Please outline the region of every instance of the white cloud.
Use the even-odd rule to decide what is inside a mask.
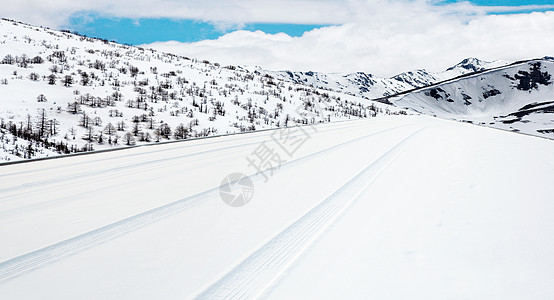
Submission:
[[[56,28],[67,24],[69,17],[73,14],[85,11],[94,12],[107,17],[142,18],[162,18],[193,19],[213,22],[217,24],[232,24],[231,28],[244,23],[281,23],[304,24],[343,24],[350,21],[368,8],[375,9],[387,9],[388,5],[397,6],[401,4],[412,6],[420,6],[427,2],[423,0],[393,0],[387,1],[353,0],[201,0],[100,0],[19,0],[2,3],[2,16],[37,25],[50,26]],[[439,6],[441,11],[454,10],[458,13],[462,11],[472,14],[481,14],[487,12],[505,12],[527,10],[554,9],[554,5],[502,6],[492,6],[480,7],[472,5],[468,2],[459,2],[454,4]]]
[[[221,30],[236,29],[248,23],[336,24],[333,26],[317,29],[295,38],[282,34],[273,35],[260,32],[237,31],[229,33],[216,40],[210,40],[189,44],[171,42],[151,44],[152,47],[193,57],[204,58],[228,64],[241,64],[258,65],[273,69],[313,70],[343,72],[364,71],[384,75],[390,75],[410,69],[423,68],[439,70],[456,63],[466,57],[473,56],[487,60],[502,59],[509,60],[550,55],[554,55],[554,12],[523,14],[497,15],[486,15],[491,12],[509,12],[530,9],[552,9],[554,5],[518,7],[479,7],[464,1],[448,5],[432,5],[423,0],[205,0],[78,0],[17,0],[2,5],[2,16],[35,24],[58,28],[64,25],[72,14],[87,11],[95,12],[102,16],[126,17],[130,18],[161,17],[209,21],[217,25]]]
[[[138,18],[170,18],[209,21],[222,26],[234,26],[246,23],[284,23],[307,24],[338,24],[346,22],[352,13],[347,3],[349,0],[204,0],[114,0],[17,0],[2,4],[2,16],[37,25],[49,26],[56,28],[66,25],[71,15],[85,11],[98,13],[102,16],[113,17]]]
[[[259,32],[236,31],[225,35],[216,40],[207,40],[194,43],[163,42],[146,45],[163,51],[212,60],[225,64],[259,65],[265,68],[277,70],[310,70],[328,72],[348,72],[363,71],[381,75],[393,75],[400,72],[421,68],[439,72],[467,57],[476,57],[486,60],[513,60],[554,55],[554,12],[500,15],[485,15],[490,8],[475,7],[466,2],[448,6],[432,6],[423,1],[348,1],[353,13],[346,24],[312,30],[299,37],[292,37],[282,34],[275,35]]]

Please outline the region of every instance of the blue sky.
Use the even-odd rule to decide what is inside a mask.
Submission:
[[[106,17],[96,13],[79,12],[72,15],[65,28],[92,37],[98,37],[123,43],[135,45],[152,43],[158,41],[164,41],[195,42],[208,39],[215,39],[229,32],[239,29],[253,31],[260,30],[264,32],[273,34],[282,32],[294,37],[301,36],[304,32],[329,25],[330,24],[299,24],[277,23],[247,23],[231,29],[222,29],[214,23],[189,19],[163,18],[126,18]],[[476,5],[485,6],[511,6],[534,5],[545,5],[552,4],[552,0],[509,0],[505,1],[495,0],[476,0],[471,2]],[[457,2],[453,0],[437,1],[439,5]],[[518,12],[529,12],[534,10],[526,9]],[[492,13],[506,14],[506,12],[494,12]],[[537,11],[544,11],[544,9],[533,9]]]
[[[207,39],[215,39],[232,30],[222,30],[212,23],[193,20],[182,20],[167,18],[143,18],[139,19],[121,18],[109,18],[96,15],[86,15],[80,14],[70,19],[69,29],[92,37],[100,37],[108,40],[112,40],[122,43],[136,45],[150,43],[158,41],[168,41],[173,40],[181,42],[194,42]],[[268,23],[252,23],[239,27],[242,29],[252,31],[260,30],[264,32],[273,34],[283,32],[291,36],[300,36],[307,31],[324,26],[323,25],[290,24]]]

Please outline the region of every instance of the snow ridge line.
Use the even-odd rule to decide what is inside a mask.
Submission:
[[[47,184],[62,182],[65,183],[69,180],[76,179],[82,180],[83,178],[103,174],[107,172],[115,172],[129,169],[127,168],[143,167],[145,166],[173,160],[197,156],[206,154],[234,149],[238,149],[258,144],[262,141],[258,141],[242,144],[230,146],[203,151],[164,158],[157,159],[144,162],[134,163],[103,170],[99,170],[87,172],[43,180],[13,187],[3,188],[0,189],[0,193],[20,190],[25,189],[31,186],[35,187]],[[335,128],[322,131],[318,131],[318,133],[322,133],[340,131],[349,129],[345,127]],[[250,139],[254,137],[242,138],[245,139]],[[263,135],[258,138],[266,137]]]
[[[323,201],[281,232],[209,287],[195,296],[196,299],[246,299],[259,297],[285,269],[313,243],[341,214],[348,207],[361,195],[370,184],[405,148],[413,138],[425,128],[420,128],[391,148]]]
[[[206,201],[217,198],[219,193],[219,185],[208,190],[138,214],[59,242],[5,261],[0,263],[0,285],[4,282],[8,280],[52,263],[85,250],[101,244],[130,232],[134,231]],[[409,125],[403,125],[372,133],[319,151],[291,161],[283,163],[279,169],[273,168],[275,172],[279,172],[309,161],[334,150],[363,140],[366,138],[381,134],[404,127]],[[260,181],[264,179],[262,173],[249,176],[254,181]]]

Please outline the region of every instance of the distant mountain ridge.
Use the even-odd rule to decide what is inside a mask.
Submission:
[[[316,87],[345,93],[393,105],[399,108],[404,108],[423,114],[472,123],[554,139],[554,115],[553,110],[554,92],[552,80],[554,57],[545,57],[540,59],[525,60],[516,62],[498,61],[488,62],[473,58],[468,58],[442,72],[430,73],[425,70],[419,70],[402,73],[389,78],[379,77],[362,72],[347,74],[308,72],[266,72],[275,76],[289,79]]]
[[[442,72],[430,73],[423,69],[401,73],[389,78],[376,76],[368,73],[360,72],[346,74],[336,73],[304,72],[278,71],[265,71],[260,69],[260,71],[277,77],[289,79],[295,82],[311,85],[315,87],[327,89],[362,97],[368,99],[372,99],[390,96],[405,91],[430,85],[434,83],[470,73],[509,64],[509,62],[501,61],[486,62],[475,58],[468,58]]]

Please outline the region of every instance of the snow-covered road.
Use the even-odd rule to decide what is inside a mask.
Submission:
[[[287,132],[288,140],[282,139],[284,131],[270,131],[153,146],[5,166],[0,166],[0,299],[21,299],[224,298],[253,298],[259,296],[280,299],[362,298],[489,299],[546,299],[554,295],[554,141],[421,116],[406,116],[334,123]],[[221,200],[219,186],[227,174],[246,173],[254,184],[253,200],[241,207],[230,207]],[[272,169],[258,175],[248,160],[261,157],[262,149],[281,156],[269,156]]]

